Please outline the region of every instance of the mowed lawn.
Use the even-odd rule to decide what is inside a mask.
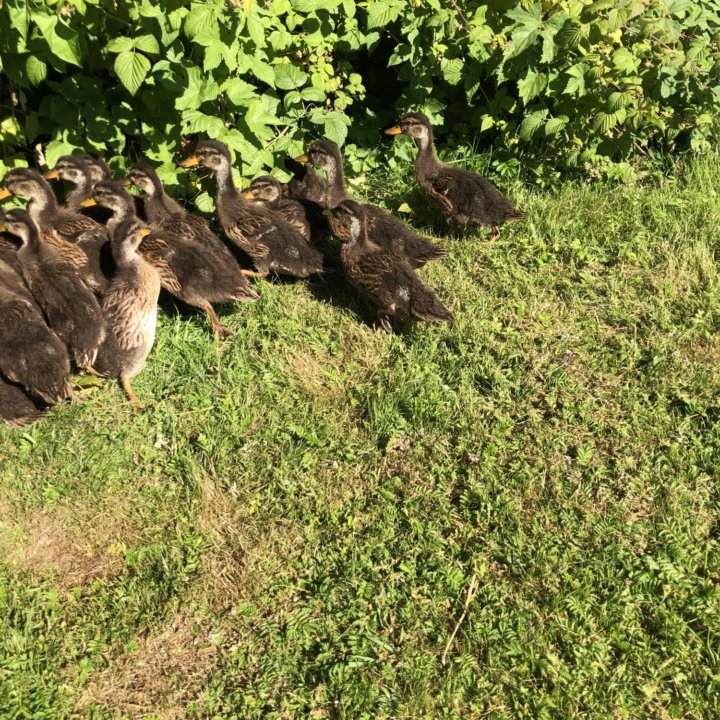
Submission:
[[[456,314],[452,326],[412,326],[393,336],[371,329],[372,310],[333,273],[310,282],[258,281],[259,302],[222,309],[221,317],[237,333],[216,352],[207,319],[164,302],[156,347],[135,387],[146,409],[135,411],[114,384],[89,388],[90,400],[56,410],[29,429],[0,428],[0,718],[20,718],[507,718],[716,718],[720,716],[719,480],[720,470],[720,157],[686,163],[664,181],[631,187],[569,183],[550,192],[512,183],[502,187],[529,216],[489,244],[489,230],[445,240],[450,258],[419,271]],[[421,208],[408,169],[374,177],[360,191],[395,208],[403,202]],[[441,238],[443,225],[428,212],[407,218]]]

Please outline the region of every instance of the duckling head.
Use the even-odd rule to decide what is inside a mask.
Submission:
[[[129,215],[134,217],[135,213],[134,201],[132,197],[119,183],[109,180],[104,180],[96,185],[93,190],[92,197],[82,202],[81,206],[86,207],[97,205],[108,208],[113,211],[114,215],[124,218]]]
[[[7,173],[4,179],[3,188],[0,192],[0,200],[13,195],[24,197],[28,197],[34,200],[41,201],[48,197],[55,198],[50,187],[40,174],[35,171],[28,168],[16,168]]]
[[[87,163],[77,155],[66,155],[59,158],[53,170],[45,174],[44,178],[48,180],[61,179],[66,180],[76,185],[86,185],[92,182],[91,174]]]
[[[324,213],[328,218],[331,230],[336,237],[343,243],[349,244],[358,242],[365,238],[366,232],[366,216],[364,208],[358,201],[347,199],[332,209],[325,210]]]
[[[37,238],[38,234],[37,226],[28,212],[20,209],[12,209],[6,213],[2,225],[6,231],[16,236],[21,240],[23,245],[27,245],[32,240]]]
[[[415,112],[402,115],[397,125],[385,131],[385,134],[392,135],[404,134],[414,138],[421,144],[432,142],[432,126],[428,118],[424,114]]]
[[[104,180],[109,180],[113,178],[106,162],[101,158],[88,153],[80,153],[73,156],[86,164],[91,180],[94,185]]]
[[[295,159],[300,162],[308,162],[315,167],[323,170],[327,173],[333,173],[342,167],[342,159],[338,145],[332,141],[324,139],[313,142],[310,146],[306,155],[301,156]]]
[[[227,146],[221,142],[214,140],[206,140],[200,142],[196,147],[195,153],[178,164],[183,167],[203,166],[215,172],[224,167],[229,167],[231,163],[231,157],[230,152]]]
[[[150,196],[158,195],[163,192],[163,188],[162,183],[156,171],[151,166],[144,164],[139,164],[134,166],[128,175],[127,179],[129,183],[139,188],[141,191]]]
[[[112,234],[111,243],[114,257],[117,259],[130,257],[138,248],[144,237],[151,233],[151,230],[143,225],[143,223],[136,218],[132,218],[123,221],[115,228]]]
[[[273,204],[279,201],[282,196],[282,187],[279,181],[275,178],[271,176],[262,176],[253,180],[252,184],[244,194],[245,198],[251,201]]]

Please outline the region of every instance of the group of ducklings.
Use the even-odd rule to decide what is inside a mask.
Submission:
[[[380,327],[392,333],[391,317],[436,322],[453,320],[450,312],[414,270],[448,254],[445,249],[420,236],[394,216],[376,206],[348,197],[339,147],[329,140],[315,141],[299,159],[295,176],[285,186],[271,176],[258,177],[244,193],[233,183],[230,151],[222,142],[205,139],[180,166],[208,168],[217,182],[217,217],[226,236],[251,259],[254,270],[245,269],[202,217],[192,214],[167,195],[158,175],[150,165],[137,164],[121,182],[113,181],[105,161],[87,154],[64,155],[45,176],[24,167],[6,174],[0,199],[17,196],[30,199],[25,210],[0,211],[0,241],[0,420],[16,425],[35,421],[49,405],[73,398],[71,364],[89,373],[119,379],[131,403],[137,403],[131,380],[142,370],[154,342],[160,288],[183,302],[208,314],[217,342],[232,333],[218,319],[212,304],[258,299],[247,279],[274,273],[304,278],[323,271],[325,260],[321,242],[330,232],[341,242],[340,261],[347,280],[376,306]],[[445,215],[452,232],[460,225],[491,225],[495,238],[502,222],[523,217],[484,177],[439,163],[434,151],[432,127],[425,115],[409,113],[385,133],[413,136],[418,146],[416,176],[421,190]],[[63,179],[73,186],[61,206],[47,180]],[[128,184],[141,190],[141,199],[126,192]]]

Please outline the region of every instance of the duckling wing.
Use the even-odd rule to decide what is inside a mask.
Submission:
[[[15,426],[21,426],[30,424],[42,417],[43,413],[20,386],[12,384],[0,378],[0,419],[6,423]]]
[[[139,249],[141,253],[152,267],[153,266],[158,273],[162,287],[169,292],[174,294],[181,291],[181,285],[175,272],[172,267],[172,258],[174,254],[174,250],[169,243],[158,234],[154,233],[144,238],[141,243]]]

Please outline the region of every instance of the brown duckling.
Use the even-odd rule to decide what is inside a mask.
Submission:
[[[253,301],[258,297],[249,287],[246,279],[232,254],[209,229],[202,219],[190,215],[165,194],[158,176],[147,166],[132,170],[129,180],[148,192],[145,211],[157,221],[150,223],[152,233],[141,242],[140,252],[159,271],[162,286],[180,300],[207,313],[211,321],[217,340],[232,334],[230,330],[220,323],[211,302],[223,302],[232,300]],[[113,216],[107,226],[113,232],[124,221],[137,219],[133,197],[118,183],[103,181],[94,188],[92,201],[113,211]]]
[[[423,194],[440,209],[447,219],[450,232],[455,233],[460,225],[488,225],[492,227],[492,239],[499,239],[499,226],[507,221],[525,218],[525,213],[516,209],[488,180],[475,173],[441,163],[437,158],[434,151],[432,125],[426,116],[420,113],[409,113],[402,116],[398,125],[384,131],[389,135],[405,134],[414,138],[419,148],[415,164],[416,177]]]
[[[375,242],[370,233],[366,207],[357,201],[346,199],[335,208],[326,211],[333,234],[342,242],[341,259],[344,270],[349,282],[368,297],[377,307],[378,318],[381,326],[387,333],[392,333],[391,317],[408,318],[430,322],[452,321],[453,315],[440,301],[432,290],[426,286],[416,274],[409,263]]]
[[[363,203],[365,209],[369,232],[375,242],[407,260],[410,265],[415,268],[423,266],[429,261],[446,257],[447,250],[419,236],[400,220],[389,213],[374,205]],[[306,155],[301,156],[296,160],[307,162],[325,171],[327,179],[327,189],[324,204],[324,208],[333,208],[349,197],[345,183],[342,157],[337,143],[327,140],[321,140],[313,142]]]
[[[4,178],[4,188],[0,190],[0,199],[13,195],[30,198],[27,210],[39,229],[44,242],[53,246],[87,283],[95,292],[102,292],[107,285],[108,279],[103,272],[101,260],[103,246],[107,240],[105,229],[95,221],[78,213],[60,208],[53,192],[46,180],[35,171],[25,168],[19,168],[10,171]]]
[[[222,143],[213,140],[199,142],[194,155],[179,164],[184,168],[200,165],[209,169],[215,174],[218,186],[217,203],[218,218],[227,236],[250,256],[258,272],[253,274],[264,277],[271,271],[297,277],[305,277],[323,271],[323,255],[309,244],[296,229],[273,211],[250,202],[238,191],[233,182],[231,170],[231,158],[228,148]]]
[[[39,397],[50,404],[58,403],[73,396],[70,374],[70,365],[66,349],[62,342],[48,326],[32,304],[0,284],[0,372],[8,380],[21,386],[31,394]]]
[[[57,250],[42,239],[35,223],[27,212],[18,209],[7,212],[5,220],[5,229],[20,238],[22,244],[18,253],[23,276],[30,291],[43,311],[49,326],[66,345],[77,366],[91,372],[99,348],[105,338],[106,330],[105,318],[94,294]]]
[[[304,206],[298,201],[283,196],[282,184],[275,178],[271,176],[261,176],[253,180],[250,186],[243,194],[246,199],[268,208],[279,215],[289,223],[294,226],[308,242],[311,238],[310,224]]]
[[[314,203],[321,207],[325,206],[327,190],[327,183],[317,172],[312,165],[299,159],[286,158],[285,165],[294,175],[286,186],[286,191],[289,198],[297,201]]]
[[[105,179],[105,171],[110,172],[103,160],[101,165],[95,165],[99,161],[86,154],[75,154],[60,157],[52,171],[45,173],[44,178],[48,180],[62,179],[70,183],[75,187],[66,195],[66,209],[86,215],[102,225],[107,224],[110,214],[106,209],[98,206],[87,208],[82,207],[82,203],[90,197],[95,184]],[[109,245],[109,237],[107,241]]]
[[[21,271],[17,254],[17,244],[3,234],[0,234],[0,260],[8,265],[20,275]],[[4,225],[5,213],[4,208],[0,207],[0,225]]]
[[[144,237],[151,232],[133,217],[122,221],[116,226],[112,234],[112,250],[117,270],[102,300],[102,307],[110,328],[109,337],[100,350],[97,360],[97,370],[111,377],[119,378],[129,400],[134,404],[138,401],[131,384],[133,378],[141,372],[154,343],[157,319],[157,307],[161,284],[158,272],[140,253],[138,249]]]
[[[43,415],[42,411],[21,386],[11,383],[0,377],[0,421],[13,426],[23,426],[33,423]]]

